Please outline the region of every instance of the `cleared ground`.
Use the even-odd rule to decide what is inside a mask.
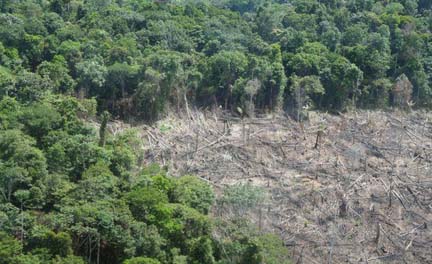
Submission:
[[[404,113],[366,112],[350,113],[336,116],[322,113],[311,113],[309,120],[301,124],[283,116],[268,116],[244,120],[215,113],[190,112],[182,118],[169,117],[152,126],[140,126],[144,149],[144,163],[156,162],[166,165],[172,175],[194,174],[211,182],[218,191],[225,186],[241,182],[248,182],[266,188],[270,195],[269,204],[260,209],[261,214],[252,214],[257,222],[258,215],[262,216],[260,225],[281,235],[293,254],[293,263],[432,263],[432,114],[421,112]],[[121,129],[115,124],[110,125],[112,132]]]

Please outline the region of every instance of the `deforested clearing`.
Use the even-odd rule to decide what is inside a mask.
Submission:
[[[210,183],[218,190],[240,183],[263,187],[269,194],[267,201],[254,207],[248,214],[262,229],[280,234],[291,251],[293,263],[432,263],[432,233],[431,229],[432,209],[432,114],[425,112],[400,112],[360,111],[335,115],[311,112],[308,121],[298,123],[284,116],[272,115],[241,119],[219,113],[190,112],[183,118],[170,116],[151,126],[139,126],[144,148],[144,163],[161,163],[174,175],[193,174]],[[220,208],[215,208],[213,213],[221,217],[229,217],[234,213]],[[113,123],[109,125],[112,133],[122,128],[119,124]]]

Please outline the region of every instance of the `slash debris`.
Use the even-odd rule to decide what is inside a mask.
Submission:
[[[189,112],[184,118],[168,117],[153,126],[141,126],[142,137],[145,142],[144,163],[158,162],[166,166],[172,175],[194,174],[211,183],[218,189],[240,182],[246,182],[266,188],[271,197],[263,222],[267,229],[280,234],[293,254],[293,263],[432,263],[432,114],[424,112],[377,112],[364,111],[335,115],[311,112],[307,122],[299,123],[285,116],[265,116],[249,119],[236,118],[221,112]]]

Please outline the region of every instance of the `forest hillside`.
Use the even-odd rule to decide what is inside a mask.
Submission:
[[[428,189],[430,170],[430,110],[432,103],[432,1],[426,0],[206,0],[0,0],[0,264],[180,264],[337,263],[393,260],[402,263],[430,263],[430,196]]]

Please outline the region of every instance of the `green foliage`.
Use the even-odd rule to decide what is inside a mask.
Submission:
[[[2,66],[0,66],[0,96],[3,96],[11,94],[13,92],[15,84],[15,76],[6,68]]]
[[[98,146],[97,139],[87,135],[69,135],[63,132],[59,132],[55,133],[54,131],[45,138],[49,145],[46,150],[48,159],[49,168],[54,172],[69,175],[72,181],[76,181],[80,179],[83,172],[90,166],[94,164],[99,160],[106,160],[108,155],[104,149]]]
[[[12,260],[11,264],[41,264],[44,262],[38,257],[40,256],[29,254],[24,254],[26,255],[21,255]]]
[[[3,232],[0,232],[0,263],[3,264],[8,264],[17,256],[21,254],[22,246],[20,242]]]
[[[26,133],[37,139],[40,142],[44,136],[48,135],[48,133],[57,129],[61,126],[61,117],[59,113],[50,105],[38,104],[33,104],[28,107],[24,108],[21,117],[22,122],[24,126]]]
[[[135,91],[132,88],[137,86],[137,78],[138,72],[140,68],[136,65],[129,65],[125,63],[119,63],[117,62],[107,68],[107,83],[106,87],[101,87],[101,89],[97,91],[97,95],[102,96],[107,99],[119,98],[120,97],[125,97],[129,94],[131,94]]]
[[[99,131],[99,145],[104,147],[106,138],[107,130],[107,125],[110,118],[110,113],[105,111],[102,115],[101,118],[102,118],[101,125]]]
[[[192,176],[183,176],[175,182],[175,187],[174,187],[172,196],[174,201],[185,205],[193,208],[204,214],[207,214],[214,200],[214,196],[213,191],[209,185],[202,180]]]
[[[204,236],[209,236],[211,232],[211,226],[210,219],[206,216],[200,213],[194,209],[189,207],[177,204],[166,204],[166,206],[160,208],[160,211],[163,211],[167,218],[161,218],[161,233],[165,235],[169,238],[172,245],[183,250],[183,252],[190,252],[190,246],[188,242],[192,239]]]
[[[14,98],[6,96],[0,101],[0,129],[10,129],[19,128],[20,124],[19,122],[19,118],[22,114],[22,110],[21,106]]]
[[[80,257],[75,256],[71,255],[68,256],[63,258],[58,256],[52,260],[52,264],[85,264],[85,261]]]
[[[30,189],[32,185],[42,179],[47,173],[46,159],[41,151],[35,147],[35,140],[18,130],[7,130],[5,131],[0,131],[0,175],[0,189],[3,201],[12,201],[12,194],[19,188]]]
[[[153,224],[157,223],[159,213],[160,214],[164,215],[164,210],[159,210],[162,205],[168,202],[168,198],[167,194],[160,190],[156,188],[152,187],[142,187],[144,188],[139,188],[133,191],[127,195],[127,200],[131,211],[134,217],[142,221],[147,221]]]
[[[213,251],[212,242],[209,238],[203,237],[202,237],[192,242],[191,257],[192,261],[190,263],[202,264],[201,263],[211,264],[215,263],[215,259],[213,255]]]
[[[97,247],[104,245],[104,248],[99,253],[99,258],[104,262],[111,261],[109,262],[120,263],[122,259],[132,257],[135,248],[134,241],[131,232],[131,227],[134,221],[126,205],[123,201],[116,199],[92,201],[78,201],[73,197],[68,197],[62,201],[60,212],[57,216],[54,224],[68,231],[73,238],[75,250],[88,259],[92,256],[94,261],[97,256]],[[89,246],[93,251],[88,252]]]
[[[231,105],[233,86],[237,80],[241,77],[246,69],[247,63],[247,59],[245,55],[241,52],[235,51],[222,51],[216,54],[209,58],[208,65],[208,71],[206,75],[206,79],[211,85],[209,92],[216,95],[224,105],[227,110],[229,102]]]
[[[261,248],[261,252],[262,258],[265,263],[274,264],[289,263],[291,262],[287,259],[287,255],[289,255],[288,249],[285,246],[282,240],[278,236],[271,234],[265,234],[260,236],[257,240],[257,245]]]
[[[105,84],[106,78],[108,71],[101,58],[96,57],[94,58],[77,63],[76,66],[77,74],[80,76],[78,80],[78,84],[83,90],[84,95],[88,95],[91,89],[96,89],[101,88]]]
[[[94,98],[87,99],[83,99],[79,101],[79,103],[81,106],[80,110],[79,111],[79,115],[85,118],[88,118],[95,117],[95,116],[97,112],[97,100],[93,97]]]
[[[123,264],[160,264],[160,262],[158,260],[149,258],[141,257],[135,257],[137,258],[132,258],[124,261]]]
[[[20,102],[29,103],[40,101],[43,97],[47,95],[52,89],[51,84],[45,80],[37,74],[30,72],[26,70],[23,70],[18,73],[17,72],[14,90],[8,94],[15,96]]]
[[[318,76],[312,76],[298,77],[294,75],[291,81],[292,82],[291,91],[293,95],[296,108],[297,120],[300,122],[305,114],[303,110],[304,108],[308,108],[311,106],[315,106],[317,102],[313,102],[312,98],[318,98],[325,94],[325,90]]]
[[[152,69],[147,69],[144,73],[144,81],[139,83],[136,92],[134,96],[134,103],[137,109],[146,109],[145,113],[138,113],[143,117],[148,120],[154,120],[158,118],[161,112],[163,112],[165,108],[166,99],[166,95],[168,91],[163,90],[162,83],[164,75]]]
[[[45,61],[40,64],[37,69],[38,74],[47,81],[51,82],[51,86],[52,86],[55,92],[66,93],[71,93],[75,87],[76,83],[74,79],[69,75],[69,70],[66,61],[64,57],[60,55],[55,55],[51,62]]]
[[[122,180],[126,180],[130,185],[133,176],[131,172],[137,164],[137,160],[141,157],[142,153],[140,151],[141,142],[139,141],[135,130],[126,130],[118,135],[113,139],[109,143],[107,147],[110,152],[110,162],[111,160],[110,168],[113,173],[118,177],[122,178]]]
[[[227,221],[221,220],[217,222],[215,232],[221,237],[224,244],[217,245],[218,254],[222,254],[223,257],[219,263],[261,263],[284,264],[288,264],[292,262],[288,258],[289,253],[282,240],[277,236],[270,234],[263,234],[257,230],[246,220],[241,218],[237,218],[232,221]]]
[[[72,240],[69,234],[64,232],[57,233],[57,234],[52,231],[44,230],[40,233],[33,234],[31,239],[29,243],[29,247],[34,248],[44,248],[48,250],[48,254],[52,256],[66,257],[72,254]]]
[[[70,96],[64,96],[52,95],[44,98],[44,101],[49,104],[61,115],[62,119],[61,123],[64,130],[69,133],[73,135],[78,134],[88,134],[88,132],[82,121],[80,117],[87,117],[93,115],[96,111],[96,102],[92,99],[88,99],[78,100],[77,98]]]
[[[117,197],[119,194],[118,185],[119,179],[113,175],[109,167],[106,163],[102,161],[98,161],[96,164],[92,165],[86,170],[82,173],[81,180],[75,190],[76,196],[89,201],[97,201],[103,199],[108,200],[108,199]]]
[[[388,99],[389,95],[383,92],[383,80],[388,80],[393,84],[398,76],[405,73],[413,85],[413,98],[417,106],[428,106],[432,96],[430,70],[427,61],[430,56],[431,6],[426,0],[372,1],[269,1],[244,0],[202,1],[170,1],[166,3],[151,1],[92,2],[60,1],[42,2],[4,3],[1,8],[0,29],[0,95],[13,96],[25,103],[38,101],[49,93],[77,93],[82,97],[96,97],[99,104],[99,112],[109,110],[114,116],[140,118],[150,121],[158,120],[172,105],[178,111],[190,104],[209,106],[216,104],[232,111],[239,107],[254,111],[280,110],[283,101],[290,106],[294,101],[290,80],[295,76],[319,76],[326,93],[320,96],[317,108],[327,110],[343,110],[350,106],[387,106],[389,100],[373,101],[372,95],[380,94]],[[252,98],[246,92],[246,82],[257,79],[260,83],[260,89]],[[335,63],[351,69],[344,73]],[[296,107],[285,107],[288,111]]]

